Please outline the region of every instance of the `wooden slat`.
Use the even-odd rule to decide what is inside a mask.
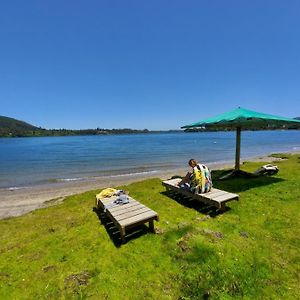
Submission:
[[[228,197],[235,198],[237,197],[238,199],[239,195],[232,193],[228,192],[227,195]]]
[[[231,198],[233,194],[229,193],[225,191],[220,190],[219,192],[211,194],[210,193],[200,194],[202,197],[211,199],[212,200],[216,200],[220,198],[226,197]]]
[[[131,203],[123,204],[117,204],[114,206],[110,208],[107,208],[107,210],[111,211],[112,213],[114,212],[118,212],[116,211],[122,210],[127,208],[127,209],[134,206],[138,206],[141,204],[138,202],[129,202]]]
[[[113,202],[118,198],[115,196],[111,196],[113,197],[103,198],[98,198],[98,202],[99,201],[105,205],[109,204],[109,203]]]
[[[220,196],[219,196],[213,199],[215,201],[221,202],[228,201],[237,197],[236,195],[232,194],[225,194]]]
[[[124,213],[120,215],[116,216],[115,215],[113,216],[119,223],[122,220],[128,219],[132,217],[137,216],[144,213],[149,212],[151,212],[152,211],[148,208],[142,208],[137,210],[131,211],[126,212],[128,213]]]
[[[150,219],[153,218],[157,217],[157,213],[151,210],[151,211],[143,213],[139,215],[130,218],[124,219],[126,220],[121,220],[119,223],[120,225],[125,227],[145,220],[145,222]]]
[[[178,182],[180,182],[180,178],[179,180],[175,179],[172,180],[163,182],[165,186],[166,186],[173,189],[181,192],[182,191],[187,191],[185,192],[189,193],[191,192],[182,189],[178,186],[177,185]],[[209,192],[208,193],[198,194],[201,195],[201,196],[211,198],[213,196],[217,196],[215,195],[220,194],[227,193],[227,192],[214,188]]]
[[[113,216],[117,216],[125,213],[129,211],[133,211],[145,208],[147,207],[143,205],[137,205],[129,207],[128,208],[125,204],[123,208],[116,211],[109,211],[111,212]]]
[[[129,197],[129,203],[123,204],[118,204],[114,205],[110,208],[107,208],[106,213],[110,219],[120,231],[122,241],[125,242],[126,229],[132,227],[149,222],[150,230],[154,231],[154,220],[158,221],[158,214],[154,211],[130,197]],[[107,198],[96,199],[97,207],[101,207],[103,209],[113,203],[118,197],[116,196],[111,196],[113,197]]]
[[[118,198],[120,196],[110,196],[112,197],[98,198],[97,199],[104,203],[107,202],[112,202]],[[136,201],[136,200],[131,197],[127,195],[127,196],[129,200]]]
[[[105,205],[106,206],[114,203],[114,201],[119,197],[115,196],[111,196],[113,197],[105,198],[100,198],[98,199],[98,203],[100,204],[103,209]],[[128,205],[129,205],[133,203],[139,203],[139,202],[130,197],[128,197],[129,203],[125,204]],[[116,208],[122,206],[123,204],[118,205],[117,203],[116,205],[111,207],[110,209]]]
[[[180,179],[171,179],[173,180],[164,181],[163,183],[164,185],[169,187],[174,188],[181,191],[182,189],[176,184],[180,182]],[[209,192],[204,194],[200,194],[203,195],[208,196],[219,193],[228,193],[226,192],[215,188],[211,188],[213,189]]]
[[[166,187],[178,193],[206,203],[206,204],[210,204],[219,208],[221,204],[232,200],[238,200],[239,198],[240,197],[236,194],[231,193],[221,190],[213,188],[210,192],[201,194],[194,194],[177,186],[177,183],[181,180],[179,179],[174,179],[166,181],[165,182],[164,180],[162,184]]]
[[[106,205],[113,202],[117,199],[119,198],[116,196],[111,196],[113,197],[105,198],[99,198],[98,201],[100,201],[104,204]],[[128,197],[129,202],[137,202],[137,201],[130,197]]]
[[[112,215],[116,218],[121,218],[122,216],[122,219],[124,215],[128,213],[135,214],[133,213],[140,214],[138,213],[142,210],[145,210],[143,211],[152,210],[145,206],[138,206],[140,207],[136,207],[133,209],[124,210],[120,213],[119,213]]]
[[[177,179],[174,179],[162,182],[168,185],[172,185],[173,186],[178,187],[177,184],[182,180],[179,178],[175,178]]]
[[[217,194],[223,191],[216,189],[212,188],[209,192],[205,193],[208,195]]]
[[[206,193],[202,193],[199,195],[203,195],[202,196],[211,198],[216,197],[225,193],[227,193],[227,192],[220,190],[213,190],[210,192]]]

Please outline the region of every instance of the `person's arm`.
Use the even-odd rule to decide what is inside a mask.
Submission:
[[[190,183],[191,179],[191,177],[192,173],[190,172],[189,171],[183,179],[182,177],[182,179],[177,185],[179,186],[186,183]]]

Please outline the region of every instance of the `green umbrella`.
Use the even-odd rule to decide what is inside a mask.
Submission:
[[[219,115],[215,117],[208,118],[193,124],[183,126],[182,128],[209,127],[218,127],[222,129],[232,128],[236,128],[236,146],[235,169],[236,171],[240,170],[240,148],[241,128],[249,128],[253,127],[258,128],[265,128],[268,126],[293,125],[297,125],[300,126],[300,121],[295,119],[287,118],[258,112],[245,109],[239,107],[232,111]]]

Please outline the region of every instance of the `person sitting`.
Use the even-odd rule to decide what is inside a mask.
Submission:
[[[178,184],[179,187],[190,191],[194,193],[206,193],[210,191],[212,187],[212,182],[211,175],[210,171],[206,165],[200,164],[194,159],[190,159],[188,163],[191,168],[192,168],[192,172],[188,172],[186,175]]]

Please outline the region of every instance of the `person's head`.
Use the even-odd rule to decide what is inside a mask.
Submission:
[[[190,159],[188,163],[190,167],[195,168],[193,167],[197,166],[198,163],[197,162],[195,159]]]

